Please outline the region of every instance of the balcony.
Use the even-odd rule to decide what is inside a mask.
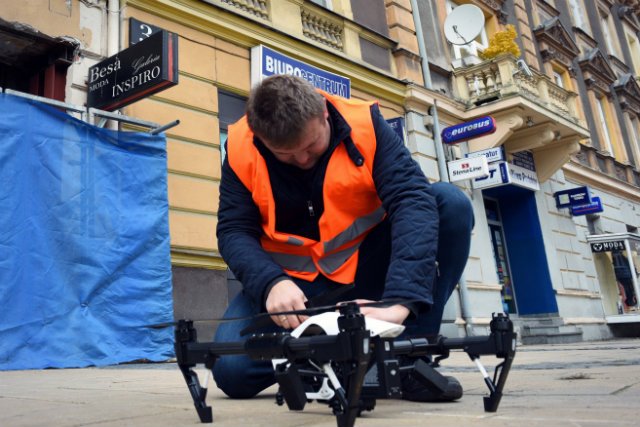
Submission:
[[[470,117],[489,115],[496,119],[497,133],[469,141],[470,152],[503,145],[508,153],[529,150],[534,154],[539,181],[543,182],[570,160],[570,156],[580,150],[578,141],[588,138],[589,132],[585,125],[577,116],[577,94],[563,88],[552,82],[549,77],[520,63],[511,55],[505,54],[490,60],[453,70],[456,99],[464,104]]]

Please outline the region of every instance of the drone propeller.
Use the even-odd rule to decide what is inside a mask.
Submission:
[[[323,305],[317,305],[317,301],[325,301],[327,298],[317,298],[317,297],[305,302],[307,308],[298,310],[292,310],[268,313],[259,313],[251,316],[231,317],[191,320],[195,323],[204,322],[230,322],[235,321],[254,320],[251,324],[241,331],[241,335],[246,335],[268,326],[272,323],[272,316],[291,315],[296,315],[311,316],[326,312],[339,310],[342,305],[356,302],[352,301],[346,301],[335,304]],[[361,303],[356,303],[360,308],[369,307],[384,308],[399,304],[425,303],[425,299],[392,298],[384,300]],[[175,327],[179,321],[172,321],[162,323],[143,325],[141,327],[156,329],[161,329],[169,327]]]

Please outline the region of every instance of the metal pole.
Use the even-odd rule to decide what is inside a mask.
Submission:
[[[432,85],[428,58],[418,6],[417,0],[411,0],[412,11],[421,61],[424,84],[428,90],[432,90]],[[431,114],[433,121],[433,136],[439,173],[440,182],[449,182],[448,171],[446,164],[445,152],[442,144],[438,113],[437,108],[437,100],[434,98],[433,106],[431,108]],[[465,330],[468,336],[473,335],[470,322],[471,318],[467,308],[470,300],[465,278],[463,272],[458,282],[460,307],[462,317],[465,322]]]

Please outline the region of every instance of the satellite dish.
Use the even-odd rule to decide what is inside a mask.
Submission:
[[[465,4],[457,7],[447,16],[444,25],[444,30],[445,36],[449,42],[455,45],[465,45],[471,43],[480,33],[484,27],[485,19],[482,10],[477,6],[470,4]]]

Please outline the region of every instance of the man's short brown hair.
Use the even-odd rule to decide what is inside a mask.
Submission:
[[[264,80],[252,90],[247,103],[246,113],[249,126],[257,136],[266,140],[273,146],[280,148],[293,148],[309,120],[323,117],[326,106],[324,97],[316,91],[312,85],[301,78],[289,75],[273,75]]]

